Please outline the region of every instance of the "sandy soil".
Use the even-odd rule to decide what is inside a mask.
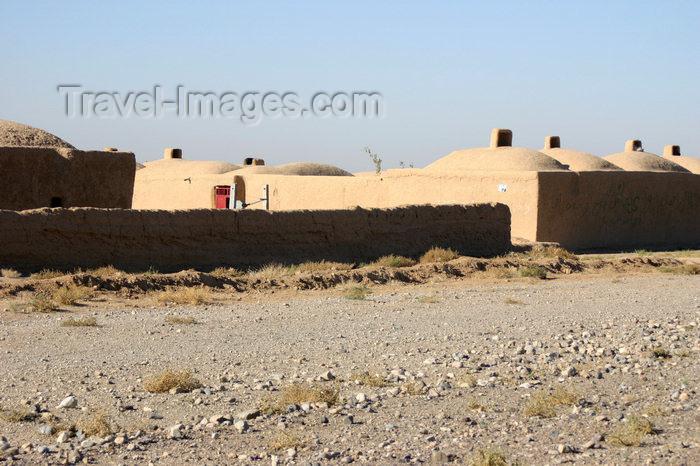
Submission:
[[[481,454],[523,464],[579,463],[584,464],[697,464],[700,459],[698,384],[700,341],[700,276],[663,274],[632,265],[626,270],[605,266],[605,273],[550,273],[550,279],[471,277],[439,272],[408,285],[393,277],[380,286],[363,277],[371,293],[359,300],[346,299],[347,286],[326,290],[303,290],[272,284],[241,293],[221,285],[212,304],[194,306],[157,303],[149,293],[100,292],[91,301],[50,313],[23,313],[10,305],[42,284],[28,279],[4,280],[0,312],[1,391],[0,457],[9,463],[194,464],[270,464],[443,462],[478,463]],[[168,368],[190,370],[203,386],[186,393],[148,393],[144,381]],[[300,398],[294,404],[275,403],[299,384],[339,394],[333,406]],[[101,411],[112,432],[94,436],[68,429]],[[97,327],[62,327],[64,320],[95,317]],[[57,408],[70,394],[76,398],[75,408]],[[171,316],[194,319],[197,323],[166,323]]]

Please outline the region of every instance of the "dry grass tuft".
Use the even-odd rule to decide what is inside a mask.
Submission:
[[[23,275],[21,273],[13,269],[0,269],[0,276],[4,278],[19,278]]]
[[[270,453],[290,449],[290,448],[299,449],[305,446],[306,442],[301,440],[295,434],[284,431],[280,431],[275,438],[268,443],[267,451]]]
[[[60,325],[62,327],[97,327],[97,320],[93,317],[86,317],[82,319],[69,318],[62,321]]]
[[[564,406],[571,406],[577,403],[580,397],[576,392],[557,387],[552,393],[543,390],[533,394],[526,404],[523,410],[523,414],[528,417],[550,418],[556,416],[556,408]]]
[[[112,421],[110,417],[106,415],[103,411],[95,411],[81,416],[76,424],[76,429],[80,430],[87,436],[98,436],[105,437],[119,431],[120,430],[119,426]]]
[[[392,255],[388,255],[379,258],[370,265],[375,266],[389,267],[394,268],[409,267],[415,265],[416,261],[412,259],[402,256]]]
[[[560,247],[552,246],[548,246],[544,247],[538,247],[534,248],[524,255],[529,257],[536,258],[557,258],[573,260],[574,259],[579,259],[576,255],[565,249]]]
[[[530,265],[519,268],[518,273],[520,277],[530,277],[540,279],[545,279],[547,276],[547,271],[542,267],[533,265]]]
[[[653,404],[644,411],[644,415],[651,417],[664,417],[670,415],[670,410],[662,407],[657,404]]]
[[[50,296],[44,293],[37,293],[34,297],[29,304],[29,308],[31,311],[38,312],[47,313],[56,311],[57,307]]]
[[[240,270],[235,268],[223,267],[219,267],[210,272],[210,275],[220,279],[240,277],[245,273]]]
[[[406,382],[401,385],[401,392],[405,393],[409,395],[420,395],[425,392],[425,388],[423,385],[411,382]]]
[[[48,279],[61,277],[65,275],[64,273],[56,270],[50,269],[42,269],[40,272],[34,273],[30,275],[30,278],[35,279]]]
[[[331,406],[335,405],[339,399],[339,390],[335,387],[318,383],[310,384],[304,384],[295,383],[283,386],[277,395],[270,396],[262,400],[258,406],[261,411],[266,414],[276,414],[284,412],[285,406],[292,405],[299,405],[305,403],[315,403],[324,402]]]
[[[200,381],[195,379],[191,371],[185,369],[181,370],[173,370],[169,369],[160,373],[145,380],[143,384],[144,388],[149,392],[154,393],[164,393],[174,388],[178,388],[186,392],[191,391],[202,386]]]
[[[356,300],[364,300],[368,294],[371,294],[371,290],[365,286],[353,286],[348,288],[346,293],[344,297],[347,299]]]
[[[683,275],[700,275],[700,265],[696,264],[684,264],[679,266],[669,266],[659,267],[659,271],[663,273],[667,273]]]
[[[525,303],[521,301],[516,299],[508,298],[504,300],[504,304],[521,305]]]
[[[54,300],[61,304],[68,305],[73,305],[77,301],[82,301],[91,299],[93,295],[92,290],[86,287],[79,286],[75,284],[71,283],[69,284],[63,285],[56,290],[53,295],[53,300]]]
[[[9,422],[21,423],[26,422],[32,422],[38,418],[39,414],[35,412],[31,411],[25,407],[16,408],[7,410],[0,410],[0,418],[1,418]]]
[[[281,264],[272,263],[263,266],[259,269],[248,272],[248,278],[254,280],[271,280],[293,275],[295,269]]]
[[[157,294],[157,301],[161,303],[190,304],[194,305],[207,304],[211,302],[211,297],[209,291],[203,286],[196,287],[181,287],[177,288],[173,287],[169,287],[164,291]]]
[[[653,357],[659,359],[667,359],[672,357],[671,353],[666,349],[662,347],[657,347],[652,349],[651,349],[649,353],[651,357]]]
[[[436,247],[431,248],[431,249],[421,256],[419,262],[422,263],[426,263],[447,262],[457,258],[460,256],[457,252],[451,249],[447,249]]]
[[[645,435],[656,435],[658,431],[653,423],[650,419],[636,415],[629,416],[626,424],[610,434],[606,436],[607,441],[613,445],[622,446],[642,446]]]
[[[299,264],[294,267],[295,271],[300,272],[310,272],[339,271],[344,271],[351,270],[354,266],[354,264],[347,263],[333,262],[322,260],[323,261],[311,262],[306,262]]]
[[[352,380],[361,385],[372,387],[385,387],[390,385],[385,378],[367,371],[361,372],[356,371],[351,374],[351,380]]]
[[[164,320],[165,323],[173,324],[178,325],[189,325],[198,323],[196,319],[192,317],[172,316],[166,316]]]
[[[89,269],[84,273],[100,278],[107,278],[116,276],[126,273],[110,265],[93,269]]]
[[[504,453],[499,450],[491,449],[487,450],[479,449],[474,456],[470,459],[468,464],[471,466],[508,466],[508,461]]]
[[[478,399],[474,398],[467,403],[467,407],[472,410],[477,411],[483,412],[487,411],[487,406],[481,403]]]

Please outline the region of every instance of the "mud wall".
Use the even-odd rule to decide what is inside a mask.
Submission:
[[[137,209],[185,209],[214,207],[213,190],[215,185],[229,185],[234,182],[238,183],[238,198],[249,203],[259,199],[264,185],[269,184],[270,210],[283,211],[302,209],[346,209],[358,206],[365,208],[389,208],[403,205],[444,204],[502,203],[508,205],[512,213],[512,235],[533,240],[536,234],[538,181],[536,172],[487,172],[431,173],[416,169],[392,170],[376,175],[350,177],[259,175],[236,175],[236,171],[223,174],[193,175],[187,181],[181,176],[176,178],[156,170],[150,172],[148,167],[137,172],[133,207]],[[264,205],[256,204],[248,209],[260,209]]]
[[[695,174],[642,172],[577,172],[565,173],[539,172],[539,202],[536,240],[541,241],[555,241],[570,249],[623,249],[630,250],[641,247],[700,247],[700,176]]]
[[[110,208],[131,208],[134,184],[135,159],[133,153],[123,152],[84,151],[62,148],[0,147],[0,209],[22,210],[49,207],[53,198],[60,199],[62,207],[71,207],[84,206]]]
[[[503,253],[510,246],[510,211],[504,204],[481,205],[413,206],[389,209],[369,209],[270,212],[258,210],[231,211],[227,210],[160,211],[82,208],[70,209],[43,209],[19,212],[0,210],[0,266],[29,271],[49,267],[63,268],[92,267],[111,264],[129,270],[144,270],[151,266],[163,271],[193,267],[204,268],[229,265],[252,265],[272,262],[296,263],[308,260],[365,261],[390,253],[413,256],[420,254],[434,246],[449,247],[468,255],[488,255]]]

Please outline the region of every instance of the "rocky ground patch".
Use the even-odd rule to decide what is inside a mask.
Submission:
[[[86,286],[93,292],[53,311],[37,312],[11,306],[32,290],[19,288],[64,279],[76,284],[75,275],[43,279],[4,279],[5,298],[0,303],[0,342],[3,354],[0,370],[0,458],[9,463],[220,464],[224,463],[259,464],[394,463],[549,464],[568,462],[587,464],[695,464],[700,456],[698,385],[700,341],[699,277],[683,273],[646,273],[661,267],[683,268],[688,264],[677,258],[631,257],[620,273],[608,258],[557,258],[499,258],[544,268],[549,262],[590,269],[588,263],[607,262],[605,273],[556,273],[547,267],[547,280],[463,273],[473,262],[463,258],[443,264],[363,271],[363,278],[349,283],[366,289],[350,300],[344,284],[326,291],[300,291],[294,286],[271,285],[256,292],[239,293],[236,288],[214,287],[212,303],[194,305],[163,302],[142,291],[132,295]],[[374,284],[369,276],[401,272],[417,278],[429,268],[460,271],[460,275],[439,274],[407,284],[396,277]],[[278,283],[298,284],[308,276],[290,274]]]

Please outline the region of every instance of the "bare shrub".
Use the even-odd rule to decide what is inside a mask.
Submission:
[[[145,380],[143,384],[144,388],[149,392],[154,393],[163,393],[175,388],[179,388],[183,391],[188,392],[200,387],[201,385],[200,381],[195,378],[190,370],[183,369],[181,370],[174,370],[168,369]]]
[[[161,303],[189,304],[196,305],[211,303],[211,296],[209,291],[203,286],[199,286],[197,287],[169,287],[164,291],[157,294],[157,301]]]
[[[323,261],[309,262],[305,262],[298,265],[294,268],[298,272],[320,272],[336,270],[339,271],[344,271],[351,270],[355,264],[328,261],[322,260]]]
[[[376,266],[389,267],[393,268],[408,267],[415,265],[416,261],[412,259],[407,257],[394,255],[383,256],[372,263],[371,265]]]
[[[86,317],[82,319],[69,318],[62,321],[60,325],[63,327],[97,327],[97,320],[93,317]]]
[[[0,275],[4,278],[19,278],[23,275],[21,273],[13,269],[0,269]]]
[[[81,431],[87,436],[98,436],[105,437],[114,433],[120,430],[119,426],[114,423],[109,416],[108,417],[104,411],[99,410],[94,412],[82,415],[76,423],[76,428]]]
[[[30,275],[30,278],[37,279],[48,279],[61,277],[65,275],[64,273],[56,270],[50,269],[42,269],[40,272],[34,273]]]
[[[447,249],[436,247],[431,248],[431,249],[421,256],[419,262],[422,263],[448,262],[459,257],[458,253],[451,249]]]
[[[53,294],[53,300],[54,300],[61,304],[68,305],[73,305],[76,301],[88,300],[92,298],[93,294],[91,289],[71,283],[59,287]]]
[[[34,297],[29,304],[29,309],[36,312],[46,313],[56,311],[57,307],[50,296],[44,293],[37,293]]]

